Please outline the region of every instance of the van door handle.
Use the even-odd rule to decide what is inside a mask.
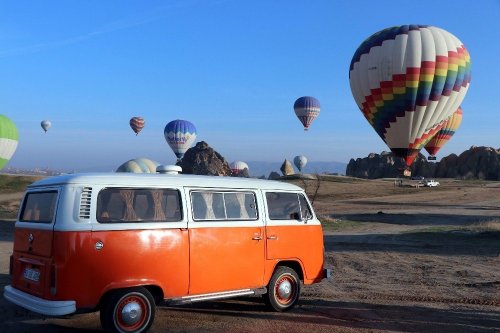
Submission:
[[[261,235],[256,233],[252,238],[252,240],[260,240],[258,241],[262,240],[262,236]]]
[[[269,240],[277,240],[277,236],[275,235],[271,235],[266,238]]]

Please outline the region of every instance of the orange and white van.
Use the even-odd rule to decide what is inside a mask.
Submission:
[[[100,174],[73,174],[43,179],[29,186],[23,199],[15,229],[14,247],[10,263],[11,285],[4,287],[4,297],[13,303],[43,315],[58,316],[79,312],[100,311],[101,324],[107,332],[144,332],[152,325],[157,304],[183,303],[246,295],[261,294],[272,309],[279,311],[289,310],[298,302],[301,284],[314,284],[330,276],[331,271],[323,268],[324,249],[322,229],[303,190],[296,186],[284,182],[239,178],[167,174],[104,173]]]

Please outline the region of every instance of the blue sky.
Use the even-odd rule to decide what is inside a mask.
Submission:
[[[175,156],[163,138],[163,129],[169,121],[180,118],[192,121],[198,129],[198,141],[205,141],[230,161],[277,161],[303,154],[311,161],[345,161],[388,149],[359,111],[350,92],[348,72],[352,55],[361,42],[375,32],[387,27],[404,24],[429,24],[448,30],[462,41],[471,55],[473,81],[462,105],[465,115],[461,127],[439,155],[458,154],[473,145],[499,148],[500,100],[498,91],[500,42],[500,2],[495,0],[343,1],[332,0],[224,1],[195,0],[171,1],[2,1],[0,5],[0,114],[5,114],[17,124],[20,136],[18,149],[8,165],[14,167],[109,171],[127,160],[138,157],[147,157],[162,163],[175,163]],[[323,109],[306,134],[293,111],[294,99],[305,95],[314,96],[320,100]],[[127,123],[132,116],[143,116],[147,125],[136,137]],[[39,125],[42,119],[50,119],[53,127],[45,134]]]

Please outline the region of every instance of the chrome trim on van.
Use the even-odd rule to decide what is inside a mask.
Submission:
[[[214,300],[249,295],[257,295],[262,294],[266,292],[266,288],[261,288],[257,289],[246,289],[222,292],[203,294],[186,296],[174,299],[166,300],[166,303],[172,305],[179,304],[183,304],[202,301]]]
[[[4,298],[17,305],[34,312],[45,315],[52,316],[60,316],[70,314],[76,312],[76,302],[71,300],[67,301],[55,301],[45,300],[16,289],[9,285],[4,287]]]

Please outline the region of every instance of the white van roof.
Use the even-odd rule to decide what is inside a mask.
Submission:
[[[303,189],[295,185],[279,181],[237,177],[208,176],[184,174],[172,175],[167,174],[109,173],[83,173],[81,174],[70,174],[52,177],[48,177],[33,183],[27,187],[31,188],[36,187],[69,184],[78,184],[88,186],[98,185],[107,186],[130,186],[134,187],[143,186],[151,187],[168,186],[180,186],[197,187],[220,188],[251,189],[278,190],[303,191]]]

